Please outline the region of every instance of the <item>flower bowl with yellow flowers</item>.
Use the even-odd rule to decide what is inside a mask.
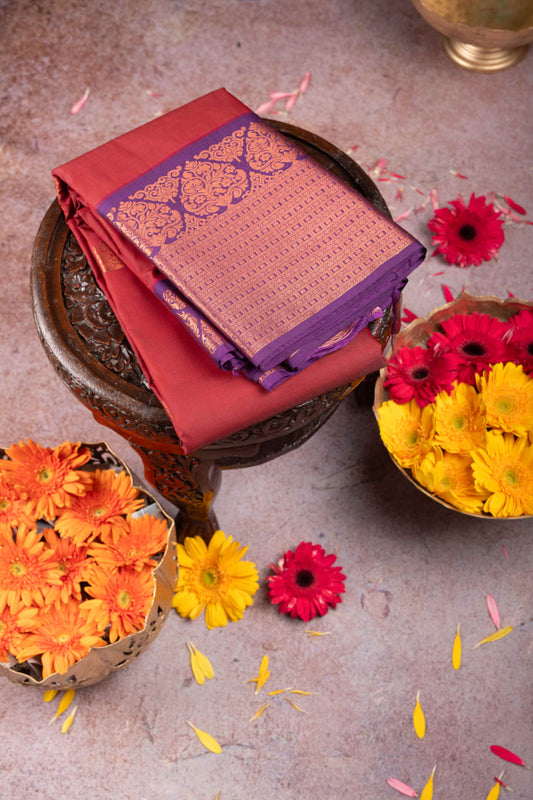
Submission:
[[[51,449],[29,440],[0,449],[0,672],[16,683],[50,689],[64,689],[93,684],[131,663],[158,634],[170,610],[177,572],[174,524],[151,495],[134,484],[130,471],[105,443],[87,444],[65,442]]]
[[[397,335],[387,364],[376,383],[374,409],[381,437],[394,463],[420,490],[448,508],[476,517],[516,519],[533,515],[533,304],[513,298],[478,297],[462,292],[456,299],[422,319],[417,318]]]

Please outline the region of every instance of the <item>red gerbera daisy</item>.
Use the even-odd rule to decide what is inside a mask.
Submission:
[[[490,364],[506,361],[507,347],[503,338],[507,329],[506,324],[487,314],[482,314],[475,312],[471,314],[457,314],[441,322],[442,332],[434,332],[427,341],[428,350],[447,352],[453,354],[457,357],[457,381],[474,385],[476,372],[488,371]]]
[[[496,211],[491,203],[487,203],[485,196],[476,197],[472,194],[467,207],[461,196],[449,203],[453,209],[445,207],[436,210],[434,218],[427,224],[433,233],[432,244],[437,246],[434,254],[440,253],[448,263],[457,265],[463,268],[473,264],[479,266],[483,260],[487,261],[494,257],[504,241],[502,213]]]
[[[388,390],[390,398],[395,402],[401,404],[407,403],[413,398],[421,408],[432,402],[440,391],[451,392],[456,375],[456,368],[457,358],[453,354],[439,350],[430,350],[418,347],[403,347],[389,360],[384,385]]]
[[[519,365],[522,365],[524,372],[533,373],[533,309],[522,309],[519,313],[513,316],[509,321],[508,333],[507,333],[509,352],[508,359]]]
[[[318,614],[323,616],[330,607],[334,607],[341,602],[340,594],[345,592],[345,577],[340,566],[332,567],[337,557],[332,554],[327,555],[321,546],[306,542],[301,542],[294,552],[288,550],[276,565],[270,565],[275,574],[268,577],[269,588],[268,593],[272,603],[279,604],[279,612],[289,614],[292,618],[299,617],[307,622]]]

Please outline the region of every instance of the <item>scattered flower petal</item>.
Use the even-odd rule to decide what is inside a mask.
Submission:
[[[426,726],[426,722],[424,713],[419,700],[419,692],[417,692],[416,701],[414,710],[413,715],[413,723],[416,735],[421,739],[423,739],[425,734]]]
[[[51,721],[51,723],[55,721],[62,713],[68,709],[72,702],[74,698],[75,694],[75,689],[69,689],[64,692],[59,704],[55,715]]]
[[[393,221],[397,223],[409,217],[413,210],[414,209],[410,208],[405,211],[396,217],[395,217]]]
[[[485,643],[493,642],[502,638],[508,635],[513,630],[513,626],[508,626],[498,630],[483,639],[477,644],[472,648],[475,649]]]
[[[299,711],[302,713],[309,713],[300,707],[289,698],[285,696],[285,699],[294,709]]]
[[[527,213],[525,209],[511,198],[507,196],[504,196],[504,198],[507,203],[510,207],[511,208],[518,213],[524,215]]]
[[[418,797],[417,793],[411,787],[404,783],[396,779],[392,778],[388,778],[387,783],[393,788],[402,794],[408,797]]]
[[[491,618],[496,628],[499,629],[500,627],[500,615],[498,607],[496,601],[493,596],[490,594],[486,596],[486,602],[488,611]]]
[[[447,302],[451,302],[455,299],[454,298],[453,294],[448,286],[444,284],[442,284],[442,289],[444,297]]]
[[[500,790],[500,784],[497,780],[494,785],[489,792],[487,796],[486,800],[496,800],[499,798]]]
[[[520,757],[511,751],[501,746],[497,745],[491,745],[490,748],[491,752],[501,758],[515,764],[526,767],[528,769],[532,768]]]
[[[429,778],[420,796],[420,800],[432,800],[433,796],[433,777],[436,769],[436,765],[435,765]]]
[[[88,86],[80,99],[71,106],[70,113],[72,116],[78,113],[82,110],[86,103],[90,93],[90,89]]]
[[[458,624],[457,630],[454,641],[452,651],[452,663],[455,670],[459,669],[461,665],[461,657],[462,649],[460,633],[460,627]]]
[[[305,630],[305,632],[308,636],[313,637],[319,637],[324,636],[331,635],[331,632],[327,631],[324,632],[311,630]]]
[[[279,689],[270,691],[268,694],[269,696],[273,696],[287,692],[292,691],[290,688],[285,688],[283,689]]]
[[[214,675],[214,671],[209,659],[194,646],[192,642],[186,642],[190,653],[190,662],[193,675],[198,684],[202,685],[205,681],[205,679],[212,679]]]
[[[508,561],[509,557],[508,553],[505,543],[504,545],[503,543],[502,548],[504,555],[504,556]]]
[[[263,103],[256,108],[255,113],[258,115],[264,114],[271,110],[274,106],[276,102],[275,100],[271,100]]]
[[[77,711],[78,706],[75,706],[73,710],[65,720],[62,725],[61,729],[61,733],[64,734],[68,731],[72,724]]]
[[[402,322],[408,323],[418,318],[418,315],[417,315],[406,307],[404,307],[403,310],[402,318]]]
[[[269,663],[268,655],[264,655],[261,661],[258,676],[256,680],[256,685],[255,694],[257,694],[266,682],[270,676],[270,672],[268,668],[268,661]]]
[[[255,714],[249,719],[250,722],[253,721],[262,715],[265,710],[269,707],[269,703],[263,703],[259,708]]]
[[[56,695],[57,695],[59,690],[46,690],[43,697],[44,702],[49,702],[54,699]]]
[[[316,695],[319,693],[315,692],[311,692],[297,689],[291,689],[290,692],[295,694],[311,696],[309,695]]]
[[[311,71],[310,73],[309,71],[305,73],[300,82],[299,89],[300,94],[304,94],[307,90],[310,84],[311,80]]]
[[[191,722],[187,720],[187,724],[193,729],[197,736],[199,740],[206,749],[214,753],[218,754],[222,752],[222,747],[213,736],[206,732],[195,727]]]
[[[438,191],[436,188],[432,188],[430,191],[429,195],[433,211],[435,212],[439,207],[439,200]]]

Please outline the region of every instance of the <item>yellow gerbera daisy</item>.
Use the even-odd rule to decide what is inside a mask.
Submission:
[[[512,434],[488,431],[485,448],[479,448],[472,452],[472,467],[476,484],[486,490],[490,494],[484,504],[484,511],[496,517],[507,517],[533,514],[533,448],[526,437],[515,438]]]
[[[472,385],[462,383],[458,383],[450,394],[441,391],[435,400],[435,442],[445,450],[453,453],[470,452],[473,448],[484,445],[486,434],[486,421],[484,404],[480,396]]]
[[[417,481],[431,492],[460,510],[471,513],[477,513],[481,511],[484,501],[487,497],[487,491],[476,486],[473,475],[471,455],[448,453],[437,447],[428,454],[421,463],[413,468],[413,475]]]
[[[405,404],[398,404],[388,399],[381,405],[378,411],[378,421],[381,437],[386,447],[398,463],[403,467],[409,467],[418,462],[429,452],[433,445],[434,425],[434,405],[430,404],[421,409],[414,399]]]
[[[73,599],[59,607],[53,606],[40,612],[35,624],[35,630],[27,634],[18,654],[19,661],[40,655],[42,664],[42,678],[44,679],[55,672],[63,674],[77,661],[86,656],[91,647],[100,647],[108,644],[88,620],[86,614],[76,600]]]
[[[86,449],[80,449],[80,443],[65,442],[53,449],[41,446],[29,439],[25,443],[13,444],[5,451],[8,458],[0,461],[0,472],[7,472],[12,483],[28,495],[27,512],[35,519],[54,519],[59,509],[69,506],[74,497],[84,494],[90,479],[87,473],[78,469],[90,460],[90,452]]]
[[[258,588],[258,573],[254,563],[241,560],[247,549],[219,530],[215,532],[208,545],[198,536],[186,538],[183,544],[177,544],[178,564],[178,579],[173,604],[180,616],[196,619],[205,608],[205,622],[209,629],[226,625],[228,620],[236,621],[242,618],[245,608],[253,603],[252,598]]]
[[[60,513],[55,525],[56,530],[63,536],[69,536],[77,544],[87,543],[99,536],[104,541],[116,542],[120,536],[127,532],[128,526],[125,516],[134,512],[144,505],[144,501],[139,498],[139,492],[132,484],[131,477],[124,471],[116,473],[111,469],[91,471],[92,485],[85,494],[75,499],[70,508],[66,508]]]
[[[524,373],[523,367],[511,362],[504,364],[500,363],[493,365],[491,371],[476,376],[476,383],[486,407],[486,417],[488,426],[501,432],[507,432],[514,433],[519,436],[526,435],[533,429],[533,380],[528,374]]]

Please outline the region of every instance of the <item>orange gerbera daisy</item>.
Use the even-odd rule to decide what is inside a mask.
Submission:
[[[143,628],[152,603],[155,584],[150,568],[145,568],[140,571],[127,567],[112,572],[94,566],[89,577],[90,582],[85,591],[94,599],[84,601],[80,607],[87,610],[90,618],[101,632],[110,624],[109,639],[111,643]]]
[[[6,539],[0,548],[0,611],[7,605],[12,607],[21,600],[26,607],[34,604],[41,606],[49,605],[54,602],[60,591],[61,580],[53,552],[47,548],[36,531],[21,525],[18,529],[14,540]]]
[[[0,473],[0,542],[4,534],[11,537],[11,529],[17,527],[21,522],[31,526],[33,521],[26,512],[27,502],[27,495],[14,487],[7,474]]]
[[[88,474],[78,469],[90,460],[90,452],[86,449],[80,450],[80,443],[65,442],[53,449],[39,445],[28,438],[26,443],[13,444],[5,451],[8,458],[0,461],[0,471],[8,471],[13,484],[28,495],[28,512],[35,519],[41,518],[52,519],[56,516],[58,510],[69,505],[74,497],[84,493],[90,480]]]
[[[60,538],[53,529],[49,528],[44,531],[45,541],[54,554],[54,559],[61,578],[61,587],[59,596],[56,600],[56,604],[68,602],[70,596],[81,602],[81,582],[84,581],[88,566],[87,558],[88,546],[79,546],[67,538]]]
[[[0,614],[0,662],[8,662],[10,656],[18,657],[19,650],[24,640],[25,632],[33,627],[38,610],[36,606],[28,608],[21,603],[15,603],[12,609],[6,606]]]
[[[127,535],[121,537],[116,544],[104,544],[96,541],[89,547],[89,554],[95,558],[101,566],[111,571],[127,565],[139,571],[147,566],[154,568],[158,563],[152,556],[165,550],[168,537],[168,526],[166,520],[146,514],[138,518],[128,515],[127,520],[129,528]]]
[[[18,654],[19,662],[40,655],[42,664],[42,676],[44,680],[55,672],[63,674],[76,662],[88,654],[90,647],[106,646],[107,642],[102,638],[76,600],[72,600],[60,606],[53,606],[40,612],[35,624],[35,631],[26,635],[25,640]]]
[[[54,526],[61,536],[70,536],[75,543],[80,544],[91,541],[98,536],[104,541],[116,542],[129,528],[124,515],[133,513],[145,504],[139,497],[139,492],[132,484],[130,476],[124,471],[116,473],[111,469],[92,471],[92,485],[85,495],[76,498],[70,507],[62,510]]]

